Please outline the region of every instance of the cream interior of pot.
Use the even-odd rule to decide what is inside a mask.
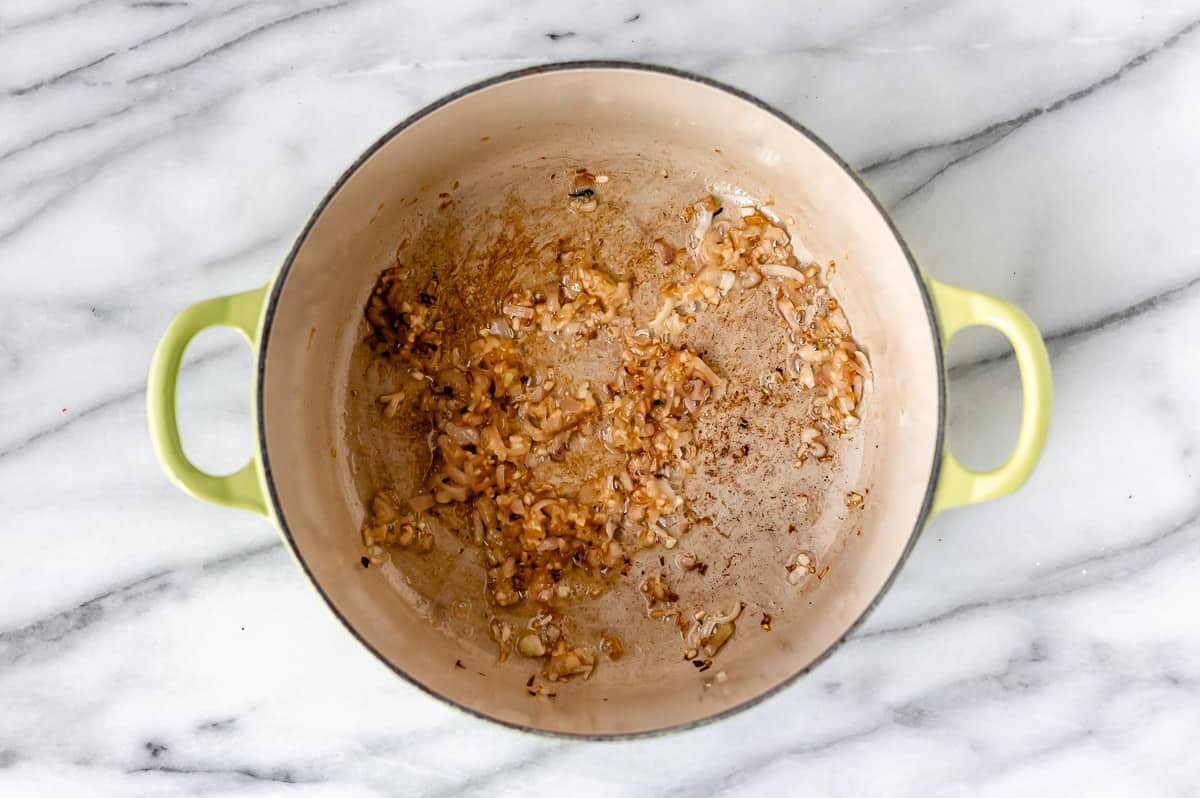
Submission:
[[[364,642],[411,679],[460,705],[508,723],[559,732],[596,735],[643,732],[701,720],[753,699],[812,664],[864,613],[890,577],[910,540],[931,480],[940,411],[934,336],[917,279],[886,221],[843,169],[808,138],[751,103],[704,84],[656,72],[595,68],[529,75],[465,95],[423,117],[380,147],[346,181],[316,219],[286,274],[269,327],[262,386],[265,450],[283,524],[321,592]],[[764,203],[819,263],[838,263],[831,285],[874,369],[874,388],[860,405],[861,427],[836,442],[832,462],[797,461],[798,421],[785,406],[757,400],[755,386],[781,362],[781,324],[751,301],[698,322],[691,334],[713,366],[744,387],[743,405],[707,415],[697,431],[703,447],[686,495],[710,520],[684,535],[675,551],[648,549],[637,554],[630,574],[601,596],[572,609],[573,636],[584,643],[603,631],[618,634],[626,653],[618,662],[602,656],[590,678],[560,682],[534,696],[526,687],[540,663],[515,655],[498,664],[481,552],[446,529],[438,531],[432,553],[398,552],[382,565],[363,569],[360,528],[369,496],[382,486],[419,494],[431,455],[418,425],[383,418],[376,397],[394,384],[396,373],[367,353],[363,309],[380,272],[401,260],[422,283],[435,274],[442,292],[455,294],[463,308],[496,306],[506,286],[542,278],[535,252],[558,238],[592,237],[603,260],[645,282],[661,267],[649,248],[654,239],[683,240],[682,209],[714,190]],[[684,645],[674,625],[650,618],[638,588],[647,573],[668,572],[684,612],[719,611],[740,600],[745,606],[730,640],[703,670],[683,658]],[[581,215],[568,207],[569,179],[579,167],[606,177],[595,213]],[[797,581],[785,568],[801,551],[811,553],[816,571]],[[679,553],[691,553],[709,566],[703,575],[674,568]],[[851,491],[866,497],[862,507],[846,507]]]

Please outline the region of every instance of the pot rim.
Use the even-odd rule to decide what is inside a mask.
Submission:
[[[257,442],[261,473],[270,501],[270,510],[291,552],[315,590],[349,634],[395,674],[428,695],[471,716],[510,729],[556,739],[610,741],[645,739],[698,728],[750,709],[794,684],[830,657],[871,614],[893,585],[930,516],[943,458],[945,429],[946,382],[939,322],[923,274],[893,220],[855,170],[818,136],[777,108],[740,89],[690,71],[667,66],[636,61],[599,59],[553,62],[510,71],[469,84],[420,108],[379,137],[344,171],[314,209],[272,281],[261,319],[255,375],[255,406]],[[311,229],[341,188],[377,151],[409,127],[448,104],[494,86],[522,78],[560,71],[623,70],[654,73],[697,83],[738,98],[781,121],[815,145],[853,180],[887,225],[905,257],[921,295],[929,327],[937,371],[937,425],[934,456],[924,498],[904,548],[881,588],[863,611],[837,639],[807,665],[750,699],[696,720],[648,730],[610,733],[579,733],[550,730],[500,719],[457,702],[454,698],[430,688],[392,662],[361,635],[325,593],[296,544],[285,517],[274,484],[266,440],[263,387],[271,325],[282,290],[296,256],[305,243]]]

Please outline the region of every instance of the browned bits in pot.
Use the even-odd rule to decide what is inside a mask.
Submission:
[[[443,327],[435,318],[429,303],[412,303],[404,299],[406,270],[400,266],[387,269],[382,273],[368,302],[365,314],[373,332],[368,341],[376,353],[389,357],[396,357],[403,362],[418,362],[436,353],[441,344]],[[422,299],[433,296],[422,292]]]
[[[827,447],[822,443],[820,431],[817,427],[811,426],[801,429],[801,443],[797,451],[798,460],[802,463],[810,457],[820,460],[827,455]]]
[[[624,649],[620,638],[610,632],[606,632],[601,637],[600,650],[613,661],[619,661],[624,655]]]
[[[435,280],[418,289],[402,264],[382,272],[365,309],[371,350],[407,370],[406,379],[379,397],[383,419],[429,418],[431,461],[423,483],[410,498],[380,490],[362,524],[367,563],[381,562],[390,548],[429,552],[439,524],[476,544],[484,554],[489,602],[508,620],[536,609],[527,629],[496,616],[488,625],[501,662],[512,653],[543,661],[543,674],[550,681],[590,675],[597,662],[594,652],[567,639],[574,626],[561,623],[571,603],[600,595],[630,569],[638,548],[676,548],[696,517],[685,506],[684,481],[699,453],[694,432],[699,415],[720,404],[728,389],[727,378],[679,335],[690,321],[737,292],[762,291],[779,319],[788,352],[771,377],[803,393],[810,411],[800,432],[799,461],[828,462],[830,439],[857,425],[859,404],[872,383],[869,363],[852,338],[847,320],[810,256],[798,257],[786,231],[762,208],[742,208],[710,194],[683,210],[683,218],[693,227],[683,250],[656,238],[650,248],[662,266],[680,265],[679,282],[662,286],[654,319],[632,319],[633,280],[598,260],[598,248],[558,242],[548,250],[559,273],[549,282],[512,288],[496,305],[494,317],[451,326]],[[700,669],[732,638],[741,604],[726,612],[691,612],[674,605],[680,598],[659,572],[639,584],[652,618],[673,621]],[[571,383],[551,367],[535,368],[533,350],[547,343],[577,348],[599,338],[619,350],[620,362],[601,384]],[[616,464],[572,483],[546,477],[548,466],[582,456],[594,445]],[[572,212],[590,213],[609,178],[579,167],[566,187]],[[708,566],[689,552],[673,559],[679,572],[705,574]],[[599,650],[615,661],[625,652],[615,633],[601,634]],[[788,581],[816,572],[814,559],[788,564]],[[769,631],[771,618],[764,613],[760,626]]]
[[[512,650],[513,636],[512,624],[494,617],[489,621],[489,631],[492,638],[497,645],[497,662],[503,662],[507,660]]]
[[[694,554],[689,552],[678,554],[675,560],[675,565],[684,572],[695,572],[702,576],[706,574],[708,569],[708,565],[702,561]]]
[[[699,655],[710,659],[725,645],[735,632],[736,627],[735,623],[743,608],[742,601],[737,601],[727,609],[714,612],[699,611],[695,613],[697,625],[684,633],[686,644],[685,659],[692,659]]]
[[[703,576],[707,571],[707,565],[701,561],[694,553],[686,552],[676,556],[675,563],[682,571],[695,571]]]
[[[799,585],[809,575],[815,574],[817,561],[815,555],[809,551],[800,551],[795,557],[793,562],[788,563],[785,567],[788,584]]]
[[[370,511],[364,520],[362,530],[364,545],[369,548],[373,546],[392,546],[402,548],[412,547],[421,552],[429,552],[433,546],[432,536],[423,519],[416,514],[400,512],[400,504],[389,491],[379,491],[372,500]]]
[[[641,589],[651,607],[661,604],[672,603],[678,600],[678,594],[671,590],[666,581],[664,576],[659,573],[650,577],[642,584]]]
[[[765,631],[771,631],[771,616],[764,612],[761,619],[760,623],[760,627]]]
[[[733,290],[752,290],[762,284],[773,293],[773,305],[784,324],[791,349],[786,359],[787,372],[811,397],[814,419],[836,435],[859,424],[856,410],[873,383],[867,358],[857,347],[841,307],[832,297],[816,263],[804,264],[797,258],[789,235],[762,210],[755,208],[739,218],[737,213],[724,214],[715,199],[709,196],[685,210],[685,220],[695,225],[689,244],[699,270],[690,281],[663,289],[663,300],[650,328],[662,336],[677,335],[698,306],[719,304]],[[811,455],[824,463],[825,454]]]
[[[864,502],[863,496],[857,492],[851,491],[845,496],[845,503],[848,508],[855,509],[861,507]]]
[[[596,196],[597,178],[586,169],[583,168],[576,170],[568,195],[571,201],[572,209],[580,213],[590,213],[598,207]]]
[[[547,659],[543,672],[545,677],[552,682],[575,676],[582,676],[586,679],[591,673],[595,666],[595,654],[587,647],[571,647],[564,641],[559,641]]]
[[[731,621],[716,625],[710,633],[701,638],[702,650],[710,656],[715,655],[720,649],[728,641],[735,631],[735,624]]]
[[[393,290],[395,274],[385,273],[368,309],[378,342],[385,341],[411,365],[418,401],[434,415],[434,461],[426,495],[409,500],[418,513],[454,512],[452,522],[486,550],[490,596],[496,606],[513,608],[528,600],[548,608],[573,593],[563,574],[578,569],[591,577],[614,578],[628,567],[627,549],[657,545],[673,548],[689,524],[669,475],[678,459],[695,456],[690,439],[690,417],[723,388],[724,382],[696,353],[615,327],[607,332],[624,340],[622,364],[612,385],[599,390],[585,384],[567,392],[550,369],[539,374],[526,367],[521,343],[547,331],[563,336],[590,335],[610,324],[629,301],[631,284],[590,263],[583,253],[567,252],[561,258],[569,267],[560,284],[512,293],[502,302],[501,313],[469,346],[465,357],[447,357],[440,344],[422,349],[406,345],[428,329],[439,330],[436,296],[423,291],[415,304]],[[538,478],[538,464],[562,457],[574,439],[592,434],[602,413],[605,419],[605,444],[628,459],[627,468],[566,493]],[[386,542],[423,549],[433,542],[413,526],[412,531],[401,525]],[[387,417],[395,416],[406,392],[398,391],[381,397]],[[534,637],[521,636],[517,651],[527,656],[542,656]],[[603,586],[594,583],[586,590],[596,596]],[[573,670],[558,668],[563,679]]]
[[[517,643],[517,650],[523,656],[533,658],[542,657],[546,652],[546,648],[537,633],[530,631],[522,634]]]
[[[669,265],[674,262],[675,256],[675,248],[668,244],[661,238],[655,240],[652,245],[652,250],[662,264]]]
[[[533,685],[531,676],[531,680],[527,688],[527,694],[532,697],[536,697],[543,696],[550,699],[553,699],[557,697],[557,693],[551,690],[544,685]]]

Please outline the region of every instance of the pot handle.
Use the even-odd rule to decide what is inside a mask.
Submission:
[[[934,515],[946,509],[995,499],[1013,492],[1023,484],[1034,469],[1044,446],[1052,408],[1052,383],[1048,354],[1040,332],[1027,315],[1016,306],[984,294],[948,285],[926,277],[938,318],[943,349],[958,331],[970,326],[985,325],[1000,331],[1013,347],[1023,386],[1022,417],[1016,443],[1007,461],[994,470],[978,472],[967,469],[954,458],[946,443],[932,509]]]
[[[265,286],[255,290],[209,299],[190,306],[178,314],[164,332],[152,359],[147,386],[147,407],[150,437],[161,466],[170,480],[187,493],[199,499],[267,516],[267,504],[254,457],[242,468],[230,474],[218,476],[201,471],[187,457],[182,446],[177,424],[175,398],[178,374],[184,350],[197,333],[209,327],[219,325],[231,327],[240,332],[254,350],[258,346],[258,326],[267,292]]]

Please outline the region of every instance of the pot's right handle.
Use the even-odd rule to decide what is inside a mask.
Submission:
[[[1040,332],[1027,315],[1015,306],[984,294],[948,285],[926,277],[938,317],[943,349],[958,331],[967,327],[981,325],[992,327],[1005,335],[1013,348],[1023,385],[1023,404],[1021,424],[1014,449],[1005,463],[992,471],[978,472],[967,469],[955,459],[946,443],[932,509],[933,515],[949,508],[991,500],[1012,493],[1026,481],[1039,459],[1047,434],[1052,405],[1052,384],[1048,354]]]
[[[267,504],[254,457],[239,470],[227,475],[211,475],[196,467],[187,457],[182,446],[177,423],[175,401],[177,379],[184,351],[194,336],[204,329],[216,325],[232,327],[242,334],[253,349],[257,348],[258,326],[268,289],[264,287],[250,291],[206,300],[186,308],[176,316],[163,334],[152,360],[147,387],[147,409],[151,441],[164,472],[179,488],[197,498],[267,516]]]

